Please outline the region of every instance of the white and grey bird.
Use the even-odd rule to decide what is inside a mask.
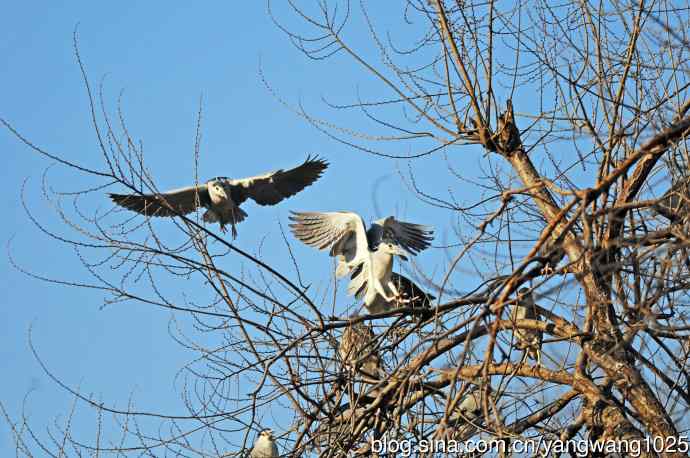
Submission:
[[[256,440],[250,454],[250,458],[279,458],[279,452],[271,429],[267,429],[260,432],[259,436]]]
[[[210,223],[219,222],[222,233],[226,231],[225,225],[231,224],[233,239],[237,236],[236,225],[249,215],[239,206],[250,198],[260,205],[274,205],[286,198],[293,196],[320,178],[323,172],[328,166],[327,162],[317,157],[308,157],[304,163],[292,169],[286,170],[281,169],[273,172],[246,178],[234,179],[223,177],[214,178],[203,184],[181,188],[158,194],[109,194],[110,198],[118,205],[146,216],[171,217],[188,214],[203,206],[207,209],[202,220]]]
[[[371,327],[363,323],[359,322],[346,327],[339,342],[338,349],[338,353],[345,367],[351,370],[355,370],[358,366],[360,372],[369,377],[376,378],[385,375],[379,356],[377,349],[375,347],[376,337]]]
[[[541,365],[541,350],[543,338],[543,332],[529,329],[514,328],[513,333],[515,341],[515,347],[519,350],[524,351],[526,356],[533,360],[536,360],[538,365]],[[513,309],[511,319],[514,320],[526,319],[533,320],[541,320],[541,316],[537,311],[536,305],[530,288],[520,288],[518,291],[518,297]]]
[[[483,416],[482,412],[481,395],[479,388],[473,387],[463,397],[457,407],[455,414],[451,416],[451,421],[457,425],[457,435],[462,438],[468,436],[470,432],[475,431],[481,421]]]
[[[393,280],[393,256],[399,256],[405,259],[407,254],[415,254],[429,247],[433,236],[433,230],[427,226],[398,221],[392,216],[375,221],[367,230],[361,217],[353,212],[340,211],[323,213],[313,212],[304,212],[294,213],[290,218],[293,222],[290,226],[294,235],[306,244],[321,249],[330,249],[329,254],[339,259],[336,274],[339,278],[350,272],[351,281],[348,287],[348,293],[362,299],[370,313],[377,313],[392,309],[396,301],[402,300],[401,294]]]
[[[462,420],[466,422],[473,422],[479,418],[482,412],[481,401],[481,394],[477,388],[473,388],[466,394],[460,402],[457,409],[458,413],[458,420]]]

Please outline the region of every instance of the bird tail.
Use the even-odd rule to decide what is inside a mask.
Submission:
[[[207,210],[204,214],[202,218],[204,222],[211,223],[218,222],[219,218],[216,212],[212,210]]]
[[[248,215],[246,212],[239,207],[234,207],[232,211],[231,217],[235,224],[243,221]]]

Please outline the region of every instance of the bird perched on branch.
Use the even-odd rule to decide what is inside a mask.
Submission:
[[[690,179],[682,179],[675,182],[664,194],[660,199],[652,208],[659,214],[663,216],[673,223],[677,223],[687,217],[690,206]]]
[[[536,359],[538,365],[541,365],[541,351],[543,336],[542,332],[529,329],[514,328],[513,334],[516,341],[515,348],[524,351],[524,355],[535,361]],[[511,318],[513,321],[522,319],[537,320],[541,320],[530,288],[520,288],[518,291],[518,297],[512,312]]]
[[[481,414],[482,407],[481,406],[481,394],[477,388],[474,388],[465,395],[458,406],[458,414],[459,418],[467,422],[470,422],[477,419]]]
[[[278,458],[279,454],[273,433],[271,429],[267,429],[260,432],[259,436],[255,442],[250,454],[250,458]]]
[[[378,353],[375,347],[375,335],[370,326],[360,322],[346,327],[341,337],[338,347],[338,353],[344,364],[348,368],[353,370],[356,368],[358,361],[362,360],[359,369],[364,375],[373,378],[378,378],[385,375]]]
[[[350,272],[351,281],[348,287],[348,293],[362,299],[371,314],[391,310],[396,302],[404,302],[401,292],[393,280],[393,256],[399,256],[406,261],[408,253],[415,254],[429,247],[433,236],[433,231],[430,227],[399,221],[391,216],[374,222],[367,230],[361,217],[355,213],[342,211],[325,213],[311,212],[294,213],[290,218],[293,222],[290,226],[294,235],[306,244],[321,249],[330,249],[329,254],[339,259],[335,275],[341,277]]]
[[[482,413],[481,394],[478,387],[472,387],[463,397],[457,407],[455,414],[451,417],[451,421],[457,425],[457,431],[458,437],[466,437],[470,431],[474,431],[482,419]]]
[[[286,198],[293,196],[318,180],[328,166],[327,162],[317,157],[308,157],[304,163],[292,169],[276,171],[252,177],[236,179],[221,177],[214,178],[203,184],[181,188],[158,194],[108,194],[117,205],[147,216],[173,217],[190,213],[202,206],[208,209],[203,216],[203,220],[210,223],[219,222],[222,233],[226,231],[226,225],[230,223],[234,239],[237,235],[236,225],[249,215],[239,206],[250,198],[260,205],[274,205]]]

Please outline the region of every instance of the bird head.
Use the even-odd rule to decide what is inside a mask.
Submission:
[[[377,250],[393,255],[401,257],[402,259],[406,261],[408,260],[407,256],[407,252],[398,245],[394,243],[388,241],[384,241],[379,244]]]
[[[261,431],[259,436],[262,438],[272,441],[274,441],[274,438],[272,429],[266,429],[262,431]]]
[[[223,199],[227,199],[227,194],[225,188],[222,183],[222,182],[216,179],[214,179],[207,182],[207,186],[209,193],[212,197],[219,197]]]

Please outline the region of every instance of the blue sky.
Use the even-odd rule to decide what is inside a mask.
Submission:
[[[88,100],[73,51],[72,31],[79,24],[79,49],[93,87],[104,77],[105,101],[113,108],[121,90],[123,110],[133,136],[144,143],[147,162],[161,189],[187,185],[193,178],[193,150],[199,101],[203,100],[200,176],[246,176],[300,163],[309,153],[322,155],[332,163],[324,178],[312,188],[275,208],[244,207],[251,217],[241,225],[238,246],[251,251],[262,241],[277,251],[272,261],[288,269],[277,221],[285,222],[289,210],[354,210],[367,220],[377,217],[371,196],[377,182],[384,213],[431,222],[437,227],[437,240],[444,240],[449,222],[447,213],[427,208],[412,196],[396,172],[407,168],[407,162],[372,157],[331,140],[280,104],[258,77],[260,61],[267,79],[284,99],[328,115],[320,96],[338,103],[352,103],[356,93],[381,95],[381,87],[343,55],[324,62],[312,62],[295,50],[265,14],[264,2],[210,2],[200,5],[162,2],[76,2],[25,1],[6,5],[0,18],[0,114],[38,146],[82,164],[97,165],[100,159],[90,119]],[[30,352],[28,341],[30,326],[35,347],[48,367],[64,382],[122,408],[132,394],[141,410],[185,413],[172,379],[189,357],[168,335],[170,312],[132,304],[104,306],[101,292],[47,284],[19,272],[4,253],[0,258],[0,346],[1,400],[14,418],[20,414],[25,394],[31,393],[25,405],[32,425],[39,430],[70,410],[71,397],[48,378]],[[46,236],[32,225],[21,205],[20,191],[26,179],[25,198],[29,209],[52,230],[67,230],[41,198],[41,176],[51,161],[32,152],[6,130],[0,128],[0,148],[6,165],[1,172],[3,222],[0,238],[17,264],[40,275],[76,280],[85,274],[73,251]],[[293,245],[310,282],[328,282],[330,264],[325,256],[305,246]],[[437,172],[447,173],[439,159],[431,158],[413,162],[428,191],[443,192],[449,185]],[[49,169],[50,184],[61,190],[74,190],[87,183],[73,171],[58,166]],[[338,112],[330,120],[354,128],[362,125],[362,113]],[[7,424],[0,421],[0,456],[9,456],[14,450]],[[442,254],[430,252],[418,258],[430,271],[443,272]],[[474,170],[481,157],[470,153],[458,162],[464,174]],[[89,201],[90,209],[107,208],[110,204],[103,195],[102,202]],[[402,143],[397,154],[411,154],[410,146]],[[89,439],[88,421],[83,422],[83,438]],[[456,198],[475,198],[456,190]],[[375,50],[363,49],[375,57]]]

